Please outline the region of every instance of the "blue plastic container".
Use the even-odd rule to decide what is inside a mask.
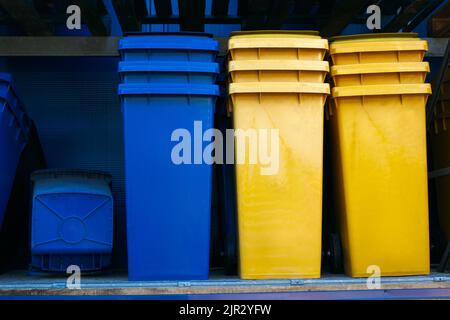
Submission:
[[[82,271],[95,271],[105,268],[110,264],[113,238],[113,199],[111,191],[111,176],[101,172],[70,170],[42,170],[32,174],[33,188],[32,202],[31,243],[32,267],[40,271],[65,272],[70,265],[78,265]]]
[[[28,140],[29,129],[25,120],[27,119],[25,114],[21,107],[20,103],[16,98],[8,75],[4,74],[0,74],[0,173],[0,230],[1,228],[15,175],[20,156]]]
[[[172,135],[177,128],[194,139],[194,121],[202,125],[202,130],[197,128],[200,139],[195,148],[205,147],[211,142],[202,142],[202,132],[213,127],[214,108],[219,89],[214,85],[145,85],[121,84],[118,91],[121,96],[124,121],[126,190],[128,253],[128,276],[130,280],[166,280],[207,279],[209,270],[209,254],[210,232],[212,165],[203,162],[199,164],[176,164],[172,161],[172,151],[178,140],[172,141]]]
[[[193,84],[215,84],[219,71],[219,67],[217,63],[181,62],[167,62],[159,63],[137,62],[130,62],[124,61],[119,63],[119,75],[120,73],[122,83],[135,83],[139,84],[146,83],[164,83]]]
[[[119,50],[122,60],[127,61],[166,61],[205,62],[215,62],[219,47],[218,42],[213,39],[211,35],[203,33],[183,32],[178,33],[139,33],[129,34],[120,40],[119,45]]]

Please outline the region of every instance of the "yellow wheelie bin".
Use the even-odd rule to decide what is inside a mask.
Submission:
[[[331,67],[331,77],[332,75],[334,85],[338,87],[345,86],[371,85],[392,84],[407,84],[424,83],[426,77],[430,70],[428,62],[407,62],[405,63],[376,63],[349,65],[336,65]]]
[[[337,213],[344,254],[344,266],[347,274],[354,277],[368,277],[378,268],[383,276],[428,274],[430,269],[429,250],[427,177],[425,110],[426,101],[431,92],[430,84],[387,84],[376,85],[336,87],[332,89],[333,102],[331,108],[332,150],[334,170],[334,188],[337,200]]]
[[[414,33],[390,33],[376,34],[369,34],[346,36],[341,36],[330,38],[330,54],[334,65],[377,63],[417,62],[421,62],[428,48],[428,44],[426,40],[422,40]]]
[[[323,136],[324,103],[330,91],[329,84],[317,83],[271,82],[248,82],[244,83],[230,83],[229,89],[235,132],[235,146],[240,275],[242,279],[316,278],[320,277],[321,263]],[[270,150],[271,157],[258,157],[256,154]],[[270,139],[265,139],[265,135],[269,135]]]
[[[328,48],[328,40],[320,38],[318,32],[310,31],[242,31],[240,32],[232,32],[228,44],[229,56],[229,60],[304,60],[319,61],[323,60]]]

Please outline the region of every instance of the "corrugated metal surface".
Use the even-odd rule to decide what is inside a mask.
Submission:
[[[126,248],[124,198],[123,139],[120,105],[117,94],[118,79],[117,70],[118,58],[44,58],[31,57],[29,58],[9,58],[6,63],[8,71],[12,72],[17,82],[17,87],[31,117],[35,120],[47,160],[50,168],[76,168],[109,171],[113,177],[113,191],[115,203],[115,230],[114,247],[115,267],[126,267]]]

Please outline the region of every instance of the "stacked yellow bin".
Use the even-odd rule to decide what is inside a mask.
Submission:
[[[427,42],[417,38],[417,34],[375,34],[330,38],[330,52],[333,64],[331,71],[333,82],[331,112],[332,143],[338,218],[344,252],[344,265],[347,274],[358,278],[379,274],[383,276],[429,274],[429,249],[425,105],[431,90],[430,84],[423,84],[430,66],[422,61],[427,48]]]
[[[305,277],[320,278],[321,254],[323,137],[324,104],[330,91],[329,84],[323,83],[330,66],[323,60],[328,47],[328,40],[321,39],[316,32],[288,32],[263,31],[233,33],[229,41],[229,104],[234,123],[239,244],[240,276],[245,279],[293,278]],[[263,156],[266,152],[271,157]]]
[[[450,167],[450,84],[450,69],[448,69],[443,84],[441,85],[438,103],[434,117],[434,131],[431,139],[433,152],[434,168],[438,169],[442,169]],[[442,230],[447,240],[450,241],[450,201],[448,201],[450,194],[450,175],[436,178],[436,191],[439,219]]]

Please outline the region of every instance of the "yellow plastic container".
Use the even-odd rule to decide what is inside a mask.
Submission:
[[[428,62],[409,62],[407,63],[375,63],[367,64],[345,65],[340,65],[332,66],[331,73],[335,85],[339,87],[344,86],[370,85],[393,84],[415,84],[424,83],[427,74],[430,70]]]
[[[239,159],[245,156],[246,161],[236,161],[236,175],[240,266],[240,275],[242,279],[320,278],[321,262],[322,196],[323,141],[323,121],[325,100],[330,91],[328,84],[272,83],[233,83],[229,85],[229,92],[233,109],[234,126],[237,132],[253,132],[248,129],[278,130],[279,146],[271,148],[274,155],[278,150],[278,166],[270,172],[262,172],[268,166],[256,161],[250,162],[250,147],[239,147],[239,137],[235,138],[235,158]]]
[[[320,61],[324,59],[325,54],[328,49],[328,41],[320,37],[317,32],[300,31],[294,32],[284,31],[255,31],[251,32],[233,32],[229,40],[228,45],[230,60],[311,60]]]
[[[402,84],[400,85],[382,85],[338,87],[333,88],[333,105],[331,109],[332,147],[334,180],[337,203],[337,212],[344,254],[344,262],[346,273],[354,277],[366,277],[372,275],[378,266],[382,276],[429,274],[430,265],[429,252],[427,180],[425,106],[432,89],[429,84]]]
[[[428,45],[427,41],[417,38],[417,34],[411,33],[388,33],[386,34],[373,34],[335,37],[330,39],[330,52],[332,59],[334,65],[361,64],[371,63],[414,62],[420,62],[423,60],[425,53],[428,49]]]
[[[242,61],[230,61],[228,67],[231,82],[239,83],[244,82],[304,82],[323,83],[327,74],[329,71],[329,65],[327,61],[312,61],[290,60],[275,61],[273,60],[246,60]]]

